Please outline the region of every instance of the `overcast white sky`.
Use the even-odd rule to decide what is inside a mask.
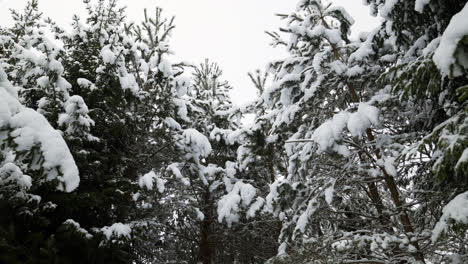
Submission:
[[[255,98],[255,90],[251,85],[246,73],[258,68],[262,69],[269,61],[284,56],[284,51],[274,49],[268,45],[270,41],[264,31],[277,29],[282,24],[274,13],[288,13],[295,8],[297,1],[293,0],[132,0],[120,0],[121,5],[127,5],[127,15],[130,20],[139,21],[143,16],[143,9],[153,10],[157,6],[162,7],[167,15],[176,15],[176,28],[173,34],[172,47],[176,54],[176,58],[188,62],[198,63],[208,58],[219,63],[224,72],[224,78],[229,81],[234,88],[232,95],[234,103],[240,104]],[[64,27],[70,23],[73,14],[85,14],[84,5],[81,0],[39,0],[39,6],[45,17],[50,17]],[[355,18],[356,22],[353,28],[354,33],[361,31],[370,31],[376,24],[378,20],[369,16],[368,8],[362,5],[362,0],[332,0],[337,4],[345,7],[351,15]],[[6,26],[11,25],[10,8],[22,9],[28,0],[0,0],[0,26]]]

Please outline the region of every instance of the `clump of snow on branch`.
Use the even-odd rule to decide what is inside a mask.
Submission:
[[[278,199],[279,196],[278,187],[282,184],[286,182],[282,179],[277,179],[270,185],[270,189],[268,194],[266,198],[265,211],[269,212],[273,212],[274,210],[274,204]]]
[[[358,111],[350,115],[347,126],[349,130],[353,136],[361,136],[367,128],[368,128],[372,125],[377,125],[379,122],[378,116],[380,111],[375,107],[365,103],[361,103],[358,108]]]
[[[385,1],[385,3],[381,6],[379,6],[380,15],[384,18],[389,18],[390,13],[393,11],[394,7],[398,4],[399,0],[387,0],[389,1]]]
[[[186,186],[190,186],[190,180],[182,175],[182,174],[179,168],[179,164],[177,163],[172,163],[174,164],[170,164],[167,168],[168,171],[172,172],[172,174]]]
[[[78,78],[77,80],[77,84],[81,87],[90,89],[91,90],[96,90],[97,88],[92,82],[86,79],[82,78]]]
[[[333,116],[333,118],[325,122],[316,129],[313,134],[311,139],[318,144],[321,151],[323,151],[334,146],[335,142],[341,139],[341,134],[345,127],[347,127],[352,136],[362,136],[366,129],[374,125],[379,125],[379,110],[375,107],[367,103],[360,103],[357,111],[353,113],[343,111]]]
[[[101,227],[101,232],[105,235],[108,240],[112,237],[120,238],[121,237],[130,238],[131,231],[131,227],[128,225],[120,223],[114,223],[114,224],[110,226],[106,226],[102,228]]]
[[[149,190],[151,190],[153,189],[154,181],[156,181],[156,184],[158,192],[163,193],[165,189],[165,181],[157,176],[154,171],[150,171],[150,172],[142,176],[139,180],[139,185],[141,188],[145,188]]]
[[[32,185],[32,179],[30,176],[26,175],[23,174],[19,167],[12,163],[9,162],[0,167],[0,186],[3,186],[13,184],[19,186],[20,190],[25,191],[29,190]]]
[[[31,109],[25,109],[14,115],[10,121],[10,125],[14,130],[9,134],[14,138],[14,142],[17,144],[16,151],[26,151],[32,149],[35,145],[40,145],[41,152],[44,159],[43,166],[47,175],[47,180],[51,180],[58,179],[60,183],[57,189],[71,192],[79,185],[79,176],[77,167],[71,154],[67,146],[60,133],[52,128],[46,119],[35,111]]]
[[[40,156],[35,159],[38,162],[43,159],[42,167],[47,181],[58,180],[59,183],[57,189],[63,191],[70,192],[77,188],[80,180],[78,170],[73,158],[64,140],[59,132],[53,129],[44,116],[31,109],[22,106],[18,99],[16,91],[8,81],[5,73],[1,67],[0,70],[0,126],[3,130],[0,134],[0,141],[4,141],[8,135],[12,137],[16,146],[12,146],[12,151],[16,152],[29,151],[35,147],[39,147],[40,152]]]
[[[218,220],[221,224],[221,222],[225,221],[229,227],[234,223],[238,221],[240,217],[239,214],[240,207],[244,208],[248,207],[251,203],[256,194],[256,189],[251,185],[245,183],[239,180],[234,186],[232,190],[228,194],[224,195],[218,203],[217,214],[218,212]],[[258,207],[258,202],[255,206]],[[252,214],[252,212],[249,213]]]
[[[195,129],[185,129],[182,134],[181,142],[179,143],[186,152],[186,158],[193,158],[197,160],[201,157],[206,157],[211,153],[212,149],[211,145],[208,138]]]
[[[116,59],[116,55],[114,53],[109,47],[110,46],[106,46],[104,47],[103,47],[100,54],[102,59],[104,63],[109,64],[110,64],[114,63]]]
[[[435,242],[440,235],[448,229],[449,224],[453,221],[459,223],[468,224],[468,192],[465,192],[458,195],[446,205],[443,209],[443,214],[434,228],[432,232],[432,241]]]
[[[424,8],[428,3],[429,5],[430,0],[416,0],[415,5],[415,11],[420,12],[418,13],[422,13]]]
[[[347,112],[342,112],[335,115],[332,119],[327,121],[317,128],[314,132],[311,139],[319,145],[321,151],[324,151],[328,148],[332,147],[336,141],[340,139],[342,131],[346,127],[348,119],[350,114]]]
[[[335,188],[336,179],[331,179],[330,181],[330,185],[329,187],[325,189],[324,194],[326,202],[327,202],[330,206],[333,200],[333,197],[335,190],[334,186]]]
[[[463,74],[462,67],[467,70],[468,66],[468,60],[467,55],[462,52],[456,55],[459,42],[468,35],[468,20],[466,19],[468,16],[468,2],[460,12],[453,16],[449,24],[443,34],[439,46],[434,53],[433,60],[443,75],[449,75],[455,77],[459,76]]]
[[[197,218],[199,221],[203,221],[205,218],[205,214],[204,216],[203,212],[201,212],[199,208],[194,208],[195,210],[196,216],[197,214]]]
[[[94,126],[94,122],[88,115],[89,111],[87,106],[81,96],[75,95],[67,99],[64,105],[65,113],[60,114],[58,122],[60,126],[64,126],[66,128],[64,132],[70,136],[74,136],[82,134],[90,141],[94,141],[98,140],[89,133],[91,126]]]
[[[78,232],[82,233],[85,237],[89,239],[93,237],[88,231],[80,226],[80,224],[72,219],[69,219],[64,222],[65,225],[70,225],[74,227]]]
[[[315,197],[314,199],[313,199],[310,200],[306,209],[300,216],[298,220],[297,221],[294,231],[298,231],[304,232],[309,220],[309,219],[315,212],[319,207],[319,204]],[[293,238],[294,239],[295,235]]]
[[[252,218],[255,217],[256,213],[260,210],[265,203],[265,199],[264,199],[261,197],[257,197],[255,201],[255,202],[252,203],[246,214],[247,219],[248,218]]]

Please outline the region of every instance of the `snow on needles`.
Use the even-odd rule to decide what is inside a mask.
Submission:
[[[420,12],[418,13],[422,13],[424,8],[428,3],[429,5],[430,0],[416,0],[415,5],[415,11]]]
[[[465,56],[462,58],[457,58],[456,53],[459,42],[466,36],[468,35],[468,2],[460,12],[453,16],[449,24],[443,34],[439,45],[434,54],[433,59],[439,70],[441,71],[442,75],[457,77],[463,74],[462,70],[457,63],[463,63],[463,68],[468,68],[468,60],[465,54],[461,54],[458,56]]]
[[[448,229],[449,221],[453,220],[458,223],[468,224],[468,191],[458,195],[452,200],[443,208],[443,212],[442,216],[434,228],[432,232],[432,236],[431,238],[434,243],[440,235]]]
[[[109,64],[110,64],[114,63],[116,59],[116,55],[110,50],[109,46],[104,46],[106,47],[103,47],[100,54],[102,59],[104,63]]]
[[[113,236],[117,237],[118,238],[123,237],[130,238],[131,229],[129,225],[124,224],[120,223],[115,223],[111,226],[106,226],[102,228],[101,229],[101,230],[108,240]]]
[[[218,203],[217,214],[218,212],[218,221],[221,223],[224,219],[229,227],[234,223],[239,220],[239,205],[245,208],[250,205],[252,201],[256,194],[256,189],[251,185],[245,183],[239,180],[234,186],[231,192],[223,196],[221,200]],[[260,200],[255,202],[252,209],[248,211],[248,216],[252,217],[255,213],[254,211],[260,207],[264,202]]]
[[[31,150],[35,146],[39,147],[47,180],[49,181],[57,179],[59,182],[58,189],[62,191],[70,192],[77,188],[80,180],[77,167],[67,145],[59,132],[53,129],[44,116],[29,108],[22,106],[17,97],[16,91],[8,81],[5,72],[0,67],[0,127],[12,131],[8,134],[15,139],[13,139],[16,145],[14,151],[18,152]],[[0,139],[4,138],[4,135],[0,135]]]
[[[79,180],[78,169],[68,148],[60,133],[52,128],[44,116],[31,109],[26,108],[14,115],[10,121],[10,126],[14,129],[11,133],[11,136],[14,137],[14,141],[17,145],[17,151],[22,151],[29,150],[39,143],[44,160],[43,166],[47,173],[47,180],[59,179],[60,184],[57,189],[71,192],[78,186]]]
[[[183,131],[182,138],[182,143],[187,151],[187,155],[196,159],[197,161],[201,157],[206,157],[211,153],[212,149],[211,145],[208,138],[195,129],[187,129]]]
[[[317,202],[316,197],[309,201],[308,205],[305,211],[302,213],[297,221],[296,228],[295,226],[294,232],[299,231],[303,233],[308,223],[309,219],[315,212],[319,207],[319,203]],[[297,234],[296,232],[293,237],[293,240]]]
[[[368,128],[372,125],[377,125],[379,122],[378,118],[379,114],[379,110],[377,108],[366,103],[360,103],[358,109],[358,111],[350,115],[347,126],[349,130],[353,136],[361,136],[367,128]]]
[[[148,190],[152,190],[153,188],[153,183],[155,179],[156,181],[157,188],[159,193],[163,193],[165,189],[165,181],[157,176],[154,171],[150,171],[150,172],[146,174],[139,179],[139,186],[142,188],[147,188]]]
[[[383,5],[379,6],[380,15],[384,18],[388,18],[390,14],[393,10],[396,5],[398,4],[399,0],[387,0],[389,1],[385,1]]]
[[[360,103],[357,111],[353,113],[346,112],[344,111],[337,114],[331,119],[324,123],[315,130],[312,136],[312,140],[318,144],[321,151],[325,151],[326,149],[330,148],[341,138],[341,134],[344,128],[347,127],[352,136],[361,136],[365,131],[368,128],[372,125],[377,125],[379,122],[379,110],[375,107],[367,103]]]
[[[59,119],[58,121],[59,125],[66,127],[65,133],[70,135],[79,134],[81,129],[85,128],[89,130],[90,127],[95,125],[95,123],[88,115],[89,111],[87,106],[81,96],[75,95],[68,98],[68,100],[64,103],[65,113],[59,115]],[[89,140],[97,140],[87,132],[87,136]]]
[[[89,239],[93,237],[88,231],[80,226],[80,224],[72,219],[68,219],[62,224],[73,226],[76,230],[77,231],[81,233],[87,238]]]
[[[32,185],[32,180],[30,176],[26,175],[23,174],[19,167],[12,163],[7,163],[1,167],[0,168],[0,185],[4,185],[6,184],[13,183],[17,185],[22,190],[29,190]]]

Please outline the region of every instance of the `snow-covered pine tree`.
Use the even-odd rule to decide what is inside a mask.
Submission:
[[[58,126],[58,117],[64,110],[64,104],[68,100],[70,85],[62,76],[64,68],[61,63],[62,50],[47,35],[47,28],[48,22],[41,19],[37,1],[29,1],[23,13],[13,11],[14,26],[3,29],[1,37],[1,65],[6,69],[5,81],[8,77],[14,86],[19,86],[17,99],[38,112],[26,108],[28,112],[16,125],[24,128],[11,126],[12,132],[5,138],[7,142],[2,142],[2,149],[8,156],[2,155],[1,159],[3,164],[11,162],[17,165],[20,170],[15,171],[10,167],[4,171],[8,175],[19,177],[21,172],[32,177],[32,185],[27,188],[28,192],[15,202],[26,199],[23,209],[11,213],[2,223],[2,228],[6,226],[9,233],[4,236],[9,238],[4,241],[6,248],[10,249],[6,255],[8,262],[16,263],[15,261],[26,262],[40,258],[47,262],[62,259],[64,245],[58,246],[57,241],[61,236],[61,232],[57,229],[60,225],[74,234],[76,239],[80,240],[86,237],[76,226],[70,226],[62,222],[68,218],[59,211],[63,210],[58,203],[58,197],[63,197],[64,201],[75,195],[57,191],[56,183],[48,181],[57,178],[62,182],[66,181],[71,170],[76,169],[75,177],[79,178],[75,162],[69,153],[67,158],[68,148],[58,131],[52,130]],[[66,191],[76,190],[79,179],[70,187]],[[62,159],[66,170],[57,167]],[[3,196],[7,201],[11,201],[10,193]],[[19,116],[18,109],[10,112]],[[29,255],[25,254],[26,250],[33,253]],[[54,169],[58,170],[52,173],[48,171]],[[24,136],[30,138],[25,141]],[[7,202],[5,206],[12,206]]]
[[[467,23],[462,19],[467,13],[466,1],[408,1],[367,1],[372,10],[383,18],[383,23],[379,30],[381,36],[389,40],[388,44],[392,49],[392,63],[387,72],[379,80],[382,86],[389,85],[394,95],[398,96],[397,103],[388,105],[387,109],[400,113],[401,135],[393,139],[397,142],[405,142],[405,148],[396,156],[408,183],[412,187],[406,196],[419,207],[415,212],[414,221],[420,230],[432,230],[432,244],[427,249],[428,261],[439,263],[466,263],[466,228],[462,224],[467,222],[466,213],[461,209],[466,201],[467,181],[466,156],[468,145],[467,133],[466,96],[467,74],[466,53]],[[456,210],[458,217],[452,215]],[[433,252],[445,252],[440,255]],[[440,235],[445,232],[445,237]]]
[[[41,247],[49,248],[44,254],[51,258],[49,262],[126,263],[138,260],[145,260],[149,256],[147,244],[140,246],[149,232],[139,232],[140,228],[152,228],[158,211],[149,207],[158,195],[154,192],[140,190],[140,186],[147,189],[157,177],[145,177],[150,170],[158,172],[172,159],[171,149],[175,149],[171,132],[176,121],[185,119],[185,104],[181,98],[188,83],[181,75],[183,67],[170,64],[168,57],[170,53],[167,41],[173,28],[172,21],[161,18],[161,10],[157,9],[155,19],[145,17],[143,34],[134,24],[124,26],[124,9],[118,8],[117,1],[87,1],[88,17],[85,23],[75,16],[72,30],[69,34],[51,22],[50,32],[64,48],[58,48],[41,33],[43,29],[37,8],[37,1],[32,1],[28,5],[24,16],[18,15],[21,23],[38,27],[25,32],[40,32],[36,34],[24,34],[14,40],[14,29],[2,29],[2,62],[13,79],[26,86],[20,92],[20,98],[40,110],[42,97],[29,95],[21,92],[29,89],[48,95],[56,95],[57,88],[65,87],[68,93],[56,100],[58,111],[49,116],[47,111],[41,111],[53,125],[61,129],[80,170],[81,186],[68,196],[46,189],[44,199],[53,201],[48,217],[42,219],[43,229],[50,230],[32,250],[39,252]],[[22,246],[25,241],[19,239],[18,244]],[[30,23],[32,15],[37,23]],[[17,75],[18,69],[26,75]],[[29,35],[37,37],[27,40]],[[53,61],[56,67],[49,67]],[[25,150],[24,155],[32,155]],[[66,85],[59,87],[58,82]],[[161,146],[165,147],[163,154]]]
[[[74,17],[73,34],[64,36],[63,41],[69,53],[66,60],[68,78],[73,85],[73,91],[84,98],[89,108],[89,114],[95,123],[90,132],[100,140],[87,145],[85,150],[90,153],[82,173],[85,189],[91,199],[86,201],[89,206],[96,209],[94,219],[87,217],[87,226],[110,225],[115,222],[127,222],[132,228],[132,258],[154,262],[154,240],[162,240],[159,218],[168,213],[158,210],[159,193],[164,190],[160,175],[175,155],[174,130],[182,120],[186,119],[186,108],[182,97],[185,93],[188,82],[182,75],[184,66],[172,64],[170,58],[169,40],[174,27],[173,20],[164,18],[161,9],[156,9],[154,17],[149,17],[145,11],[144,21],[139,25],[133,23],[124,25],[124,10],[117,7],[117,1],[98,1],[96,6],[87,1],[89,15],[84,25],[78,17]],[[154,182],[158,187],[153,189]]]
[[[285,17],[288,26],[282,30],[291,36],[289,42],[278,40],[278,44],[286,44],[292,56],[286,60],[272,63],[276,81],[263,95],[266,102],[270,104],[275,115],[271,133],[289,139],[285,146],[288,157],[288,176],[272,185],[271,198],[275,213],[284,221],[280,254],[284,254],[286,245],[299,245],[300,253],[297,258],[314,258],[307,255],[315,255],[318,261],[349,261],[375,257],[375,261],[397,261],[409,256],[422,260],[417,242],[410,243],[407,250],[398,248],[398,239],[393,240],[383,256],[376,254],[373,240],[387,235],[395,237],[413,235],[412,225],[407,212],[403,209],[399,191],[394,179],[396,175],[393,169],[392,156],[388,157],[375,142],[380,133],[384,134],[377,105],[382,99],[376,96],[380,88],[371,85],[384,70],[385,64],[366,65],[360,62],[366,38],[351,42],[348,37],[350,27],[353,23],[352,18],[341,8],[317,1],[300,1],[296,12]],[[340,250],[332,250],[326,256],[312,253],[321,248],[333,248],[339,246]],[[397,219],[390,218],[390,208],[396,208],[400,216],[399,223],[391,223]],[[401,228],[395,233],[391,225],[396,225]],[[309,241],[304,252],[304,240]],[[338,245],[339,241],[348,241],[342,245]],[[365,204],[373,205],[370,209]]]
[[[168,191],[177,194],[172,197],[168,197],[166,204],[173,213],[167,221],[171,228],[167,238],[170,249],[175,251],[175,258],[181,261],[213,263],[217,253],[216,249],[220,246],[221,240],[216,239],[220,229],[216,225],[216,202],[220,195],[224,180],[231,182],[225,166],[235,160],[235,148],[223,140],[210,139],[210,135],[213,131],[235,129],[237,124],[230,116],[230,112],[233,106],[230,102],[228,92],[231,88],[228,83],[222,80],[222,73],[217,64],[207,61],[194,69],[192,84],[188,93],[187,104],[187,119],[179,125],[178,146],[180,158],[168,166],[168,175],[173,177],[167,185]]]
[[[252,179],[241,180],[237,178],[236,153],[239,139],[243,132],[240,126],[240,117],[236,107],[232,105],[229,97],[230,85],[222,79],[222,72],[218,65],[207,60],[194,69],[191,87],[187,95],[187,121],[180,123],[178,143],[180,158],[168,167],[168,177],[166,187],[168,193],[174,193],[165,199],[163,206],[172,212],[167,221],[167,233],[164,253],[165,257],[175,259],[180,262],[225,263],[246,262],[261,263],[272,255],[274,243],[264,243],[265,247],[258,251],[252,251],[256,244],[263,243],[263,238],[269,235],[267,226],[259,223],[248,223],[237,209],[248,208],[256,194]],[[250,233],[246,230],[257,230]],[[230,228],[224,227],[226,222]]]
[[[348,247],[340,254],[318,254],[317,249],[331,247],[331,238],[343,236],[359,229],[372,229],[374,225],[381,225],[377,211],[382,211],[381,204],[375,203],[373,212],[365,212],[369,208],[361,206],[372,201],[378,193],[375,184],[371,180],[366,184],[366,176],[354,162],[360,159],[359,152],[353,155],[342,141],[341,130],[346,127],[347,119],[358,103],[347,83],[354,71],[347,67],[347,60],[354,47],[348,40],[349,29],[353,21],[344,10],[324,4],[319,1],[299,1],[297,12],[285,17],[288,26],[282,30],[291,35],[289,43],[279,39],[279,34],[270,34],[276,37],[277,45],[285,44],[292,55],[288,59],[272,63],[272,70],[275,76],[275,83],[264,92],[263,98],[271,108],[272,122],[271,136],[281,137],[284,141],[289,140],[285,146],[288,159],[287,175],[282,176],[272,185],[270,194],[267,198],[267,205],[284,223],[280,239],[282,243],[279,254],[285,254],[286,244],[302,252],[285,261],[298,261],[302,259],[337,262],[349,259],[358,259],[362,256],[368,254],[369,249],[355,247],[359,241],[350,241]],[[359,138],[363,131],[359,127],[346,136],[351,141],[354,137]],[[360,226],[362,221],[368,221],[370,226]],[[304,248],[303,240],[310,241]],[[354,115],[358,116],[360,111],[356,111]],[[371,121],[367,118],[366,122],[370,125]],[[314,138],[317,145],[309,138]]]
[[[181,125],[188,121],[185,95],[190,84],[190,77],[184,75],[184,63],[171,63],[171,56],[173,52],[170,48],[170,40],[174,27],[174,17],[167,18],[163,16],[162,9],[156,8],[153,16],[149,16],[146,10],[141,24],[130,24],[125,26],[125,30],[136,42],[132,49],[138,48],[128,59],[129,69],[134,75],[137,82],[142,89],[139,103],[134,109],[138,124],[139,134],[135,134],[136,143],[131,146],[131,157],[135,157],[131,169],[136,170],[139,176],[138,183],[141,188],[138,192],[132,193],[132,199],[137,201],[136,220],[133,221],[133,231],[139,235],[134,238],[134,249],[142,261],[163,262],[170,261],[174,256],[165,246],[170,243],[169,234],[174,231],[168,228],[167,220],[174,216],[172,209],[167,206],[168,201],[173,198],[165,186],[166,180],[162,179],[167,173],[167,167],[175,161],[180,159],[177,143]],[[171,244],[176,251],[183,249],[180,245]]]
[[[287,166],[284,161],[285,156],[283,151],[284,139],[277,136],[269,136],[268,133],[272,126],[271,115],[275,114],[270,111],[266,111],[267,107],[264,102],[261,96],[266,88],[267,83],[271,82],[269,73],[258,70],[253,73],[249,73],[248,75],[253,85],[257,90],[257,94],[258,98],[244,107],[243,114],[249,114],[254,116],[254,122],[244,127],[243,138],[237,152],[238,154],[239,170],[247,175],[254,180],[258,186],[267,186],[275,181],[277,175],[285,175]]]
[[[248,206],[242,205],[234,198],[239,194],[235,187],[227,194],[222,199],[224,207],[230,207],[230,211],[224,209],[224,221],[228,221],[232,215],[238,218],[232,227],[242,231],[235,236],[241,240],[239,248],[241,248],[240,252],[250,252],[241,254],[244,258],[238,259],[249,262],[253,259],[263,262],[264,257],[276,255],[276,250],[279,245],[277,240],[281,227],[281,221],[269,213],[268,209],[264,211],[266,202],[264,198],[268,193],[271,185],[279,175],[284,175],[286,171],[285,158],[283,148],[284,142],[282,138],[267,135],[272,123],[269,118],[270,112],[266,110],[263,100],[260,96],[271,80],[268,73],[257,70],[248,74],[253,88],[258,91],[257,98],[241,107],[235,112],[241,113],[246,118],[253,117],[253,122],[247,122],[239,129],[227,135],[238,143],[237,152],[237,170],[236,177],[238,181],[251,183],[255,190],[256,195]],[[255,252],[255,258],[248,258],[253,248],[260,248],[264,250]],[[231,199],[226,203],[224,199]]]
[[[262,263],[274,254],[276,246],[276,242],[272,240],[277,233],[279,223],[266,216],[255,214],[263,202],[262,198],[258,196],[259,192],[264,192],[268,187],[268,179],[264,181],[256,176],[253,171],[241,170],[237,159],[239,155],[239,146],[251,135],[251,131],[243,127],[241,121],[247,109],[235,107],[228,98],[231,88],[227,82],[220,79],[222,72],[217,65],[207,60],[194,71],[194,82],[195,94],[200,94],[202,99],[195,100],[191,106],[213,110],[206,111],[212,115],[212,127],[209,138],[213,149],[208,161],[222,168],[224,163],[225,171],[227,178],[223,178],[217,194],[218,198],[214,199],[216,210],[213,234],[215,238],[215,256],[212,263]],[[208,99],[213,96],[216,100]],[[206,104],[212,105],[207,108]]]
[[[466,178],[466,172],[463,168],[466,145],[466,118],[463,86],[466,82],[463,39],[466,33],[461,30],[464,1],[455,1],[449,7],[438,1],[368,1],[384,18],[383,23],[371,33],[361,34],[357,41],[348,41],[346,34],[352,21],[343,10],[319,1],[299,1],[297,12],[285,17],[288,26],[281,30],[291,36],[289,41],[282,41],[279,34],[272,33],[278,44],[285,44],[292,55],[289,59],[272,63],[277,82],[262,95],[275,114],[272,132],[289,139],[285,147],[289,158],[288,176],[273,183],[270,197],[273,201],[275,212],[284,221],[279,254],[292,253],[272,261],[296,262],[313,260],[318,263],[339,262],[407,263],[413,261],[446,261],[435,253],[438,244],[431,244],[429,238],[441,209],[440,203],[446,204],[448,196],[456,198],[446,206],[435,231],[449,230],[446,224],[454,220],[459,228],[466,218],[455,216],[452,210],[464,202],[464,185],[452,186],[440,184],[453,177],[440,178],[443,174]],[[463,226],[460,232],[451,233],[447,254],[461,261],[464,257]],[[436,55],[448,49],[451,56]],[[461,100],[457,101],[457,87]]]
[[[5,68],[9,78],[14,84],[23,87],[20,91],[21,99],[29,107],[35,109],[46,117],[53,126],[57,126],[58,115],[63,111],[63,105],[68,98],[71,85],[62,77],[64,69],[61,63],[61,57],[63,57],[63,50],[52,40],[47,37],[49,22],[51,21],[42,19],[42,13],[38,12],[38,0],[31,0],[27,5],[23,13],[12,11],[12,15],[15,22],[13,26],[9,29],[5,29],[2,39],[3,49],[5,55],[2,60],[6,63]]]
[[[287,23],[278,33],[270,33],[276,46],[284,46],[291,53],[288,58],[272,62],[267,73],[249,74],[261,97],[246,107],[238,109],[231,104],[228,94],[230,88],[217,65],[208,61],[195,68],[192,79],[183,76],[185,65],[170,63],[170,40],[174,19],[165,19],[160,8],[152,18],[146,14],[141,24],[125,24],[125,13],[116,0],[85,0],[88,12],[85,21],[75,16],[70,34],[42,16],[36,0],[31,0],[23,13],[13,12],[14,27],[0,29],[0,210],[7,213],[0,215],[0,262],[13,263],[35,262],[39,259],[49,263],[147,263],[151,262],[260,263],[272,255],[273,248],[280,244],[278,257],[271,259],[270,263],[467,263],[468,188],[467,175],[468,158],[467,75],[468,4],[461,0],[366,0],[373,14],[382,16],[382,22],[376,29],[353,40],[348,37],[353,20],[343,9],[319,0],[300,0],[294,13],[281,16]],[[240,119],[245,112],[256,115],[252,126],[241,127]],[[279,228],[281,232],[277,241],[273,241]]]
[[[1,201],[0,208],[3,212],[0,217],[0,232],[1,236],[0,245],[0,261],[7,263],[35,262],[39,259],[46,261],[53,261],[54,255],[60,250],[54,242],[54,236],[59,235],[55,230],[48,231],[57,206],[51,193],[58,192],[66,192],[65,196],[77,188],[80,180],[77,166],[64,140],[59,132],[54,129],[44,116],[32,109],[26,107],[19,101],[17,89],[8,80],[7,74],[0,65],[0,197]]]

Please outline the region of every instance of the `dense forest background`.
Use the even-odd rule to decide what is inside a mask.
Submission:
[[[145,10],[140,24],[126,22],[125,11],[116,0],[83,0],[88,10],[85,17],[74,16],[70,31],[43,16],[36,0],[31,0],[22,11],[12,11],[14,26],[0,28],[0,263],[287,263],[342,264],[468,263],[468,3],[460,0],[364,0],[372,14],[381,17],[381,22],[373,31],[360,33],[356,40],[349,37],[353,19],[344,9],[321,0],[299,0],[294,13],[277,15],[284,25],[276,31],[266,33],[272,37],[272,45],[286,48],[290,54],[284,58],[271,60],[267,68],[247,73],[259,95],[251,104],[239,108],[229,100],[231,85],[223,77],[221,66],[208,59],[198,66],[174,61],[170,41],[176,21],[159,10]],[[243,122],[248,115],[255,117],[252,123]]]

